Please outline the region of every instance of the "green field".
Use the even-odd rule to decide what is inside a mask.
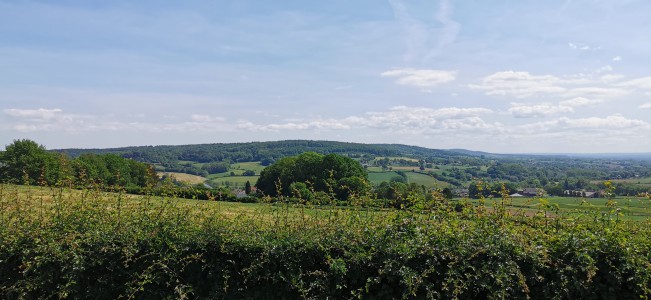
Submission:
[[[233,171],[237,174],[242,172],[246,170],[250,170],[255,172],[258,176],[260,173],[265,167],[260,164],[260,162],[241,162],[243,163],[239,163],[231,164],[230,169],[229,171]]]
[[[391,171],[388,171],[384,172],[369,172],[368,174],[368,178],[371,183],[375,185],[379,184],[384,181],[388,182],[389,181],[396,176],[400,176],[395,172]]]
[[[408,179],[408,183],[415,183],[419,185],[423,185],[428,188],[444,188],[450,186],[448,183],[437,180],[431,176],[425,174],[413,172],[405,172]]]
[[[513,212],[521,210],[529,215],[539,212],[546,211],[547,213],[564,217],[571,217],[579,215],[601,218],[605,213],[611,215],[611,217],[616,218],[635,220],[651,220],[651,200],[647,198],[629,197],[620,197],[614,198],[612,202],[604,198],[586,198],[564,197],[547,197],[539,198],[520,197],[516,198],[511,198],[504,201],[505,205]],[[503,199],[499,198],[489,198],[485,200],[485,205],[489,207],[495,207],[501,205]],[[479,200],[475,199],[468,200],[475,205],[478,205]],[[463,201],[461,198],[456,201]]]
[[[259,176],[227,176],[225,177],[213,177],[207,181],[208,184],[215,187],[220,186],[225,186],[243,188],[248,180],[252,184],[250,185],[255,185]]]

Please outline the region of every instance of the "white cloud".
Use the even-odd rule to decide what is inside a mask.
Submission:
[[[421,69],[422,70],[406,68],[408,69],[396,69],[383,72],[380,75],[384,77],[398,77],[397,83],[401,85],[421,87],[434,87],[455,80],[456,75],[456,71],[435,70]]]
[[[613,71],[613,70],[612,66],[608,65],[605,65],[605,66],[600,67],[593,71],[593,74],[600,74],[605,72],[609,72]]]
[[[604,101],[602,100],[595,100],[582,97],[577,97],[575,98],[559,102],[559,105],[563,106],[576,107],[581,107],[588,106],[601,103]]]
[[[570,106],[556,105],[545,103],[532,105],[520,103],[511,103],[512,107],[508,109],[508,112],[512,114],[514,117],[519,118],[546,117],[544,116],[554,115],[562,113],[571,113],[575,110]]]
[[[31,111],[11,109],[4,110],[5,114],[16,116],[17,122],[11,125],[12,130],[22,132],[54,131],[67,132],[96,132],[100,131],[149,132],[174,132],[178,133],[201,132],[234,132],[240,130],[268,132],[307,130],[344,130],[358,128],[386,129],[393,131],[405,130],[409,131],[465,129],[476,128],[486,128],[493,125],[483,122],[480,116],[494,112],[485,108],[461,108],[453,107],[436,109],[419,107],[396,106],[382,112],[369,112],[360,116],[352,116],[340,119],[325,119],[319,118],[308,120],[296,119],[283,123],[258,124],[245,120],[234,122],[228,122],[226,118],[199,114],[194,114],[184,121],[162,123],[150,122],[130,122],[115,120],[115,116],[100,116],[67,114],[60,110],[49,110],[45,109]],[[33,119],[32,116],[44,116],[48,117],[41,119]]]
[[[485,90],[487,95],[512,96],[519,98],[525,98],[540,94],[557,94],[565,92],[567,89],[558,85],[563,81],[557,77],[549,75],[535,76],[527,72],[505,71],[495,73],[484,78],[480,85],[470,85],[471,88]]]
[[[651,109],[651,103],[645,103],[639,106],[638,107],[638,108],[645,109]]]
[[[601,99],[619,97],[629,94],[631,92],[623,88],[621,84],[614,86],[606,85],[609,83],[624,78],[620,75],[611,75],[609,74],[601,76],[596,80],[592,77],[606,71],[611,70],[610,66],[605,66],[590,74],[580,74],[562,78],[551,75],[533,75],[528,72],[523,72],[507,71],[495,73],[484,78],[479,85],[469,85],[470,88],[484,90],[487,95],[510,96],[522,99],[531,97],[564,98],[571,98],[580,97]]]
[[[616,61],[615,62],[623,60],[622,59],[622,57],[620,56],[616,56],[612,58],[612,61]]]
[[[572,97],[582,97],[602,99],[607,98],[614,98],[624,96],[630,93],[630,91],[623,89],[619,88],[603,87],[580,87],[571,89],[564,93],[560,95],[567,98]]]
[[[606,83],[610,83],[622,80],[626,76],[619,74],[606,74],[604,75],[603,75],[599,78],[601,82]]]
[[[60,109],[48,109],[41,108],[37,109],[4,109],[3,112],[8,115],[14,117],[21,118],[40,119],[42,120],[51,119],[57,116],[57,115],[63,111]]]
[[[275,132],[282,131],[309,130],[339,130],[350,129],[351,126],[340,120],[332,119],[325,120],[319,120],[304,122],[299,121],[280,124],[256,124],[246,121],[238,123],[236,127],[238,129],[242,129],[250,131]]]
[[[575,43],[569,42],[568,45],[571,48],[577,50],[587,51],[588,50],[598,50],[602,48],[603,47],[599,46],[593,47],[586,44],[579,43]]]
[[[238,128],[253,131],[311,130],[337,130],[360,129],[365,128],[382,130],[388,132],[396,132],[408,134],[414,134],[426,132],[480,129],[492,128],[500,125],[485,122],[480,116],[493,113],[491,109],[481,108],[458,108],[454,107],[437,109],[418,107],[397,106],[381,112],[369,112],[360,116],[351,116],[341,119],[321,119],[305,121],[296,120],[282,124],[254,124],[250,122],[245,122],[238,124]]]
[[[213,117],[205,115],[192,115],[188,121],[174,123],[170,122],[164,123],[153,123],[141,121],[135,122],[116,120],[115,116],[110,114],[102,116],[98,115],[86,115],[66,113],[60,109],[4,109],[3,112],[7,115],[15,118],[14,122],[10,122],[9,127],[18,132],[66,132],[70,133],[87,132],[113,131],[138,132],[193,132],[197,131],[210,132],[219,132],[232,130],[233,126],[227,123],[225,118],[219,117]],[[143,118],[135,116],[140,119]]]
[[[221,117],[212,117],[208,115],[193,114],[192,116],[191,114],[191,120],[197,122],[205,123],[214,122],[225,122],[226,120],[225,118]]]
[[[573,119],[563,118],[559,119],[559,124],[563,124],[569,127],[574,128],[587,128],[591,129],[608,128],[621,129],[635,127],[648,127],[649,123],[641,120],[633,119],[628,119],[620,115],[612,115],[604,118],[594,117],[585,118],[579,119]]]
[[[641,89],[651,89],[651,76],[647,77],[643,77],[619,83],[618,86],[627,87],[629,87]]]
[[[607,137],[608,134],[612,134],[612,130],[622,134],[629,134],[634,131],[626,131],[629,130],[647,130],[651,129],[651,124],[641,120],[633,119],[629,119],[621,115],[618,114],[605,117],[594,117],[574,119],[563,117],[550,121],[529,124],[521,126],[522,129],[526,129],[527,132],[537,133],[544,132],[564,132],[569,135],[574,134],[580,135],[589,131],[598,131],[603,130],[603,134]]]

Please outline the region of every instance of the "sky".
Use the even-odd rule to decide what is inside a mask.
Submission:
[[[649,1],[556,1],[408,0],[254,1],[243,0],[169,1],[99,1],[77,0],[43,1],[0,1],[0,144],[6,145],[17,139],[32,139],[50,149],[241,142],[301,139],[370,143],[397,143],[440,149],[466,149],[502,153],[578,153],[651,152],[651,26]]]

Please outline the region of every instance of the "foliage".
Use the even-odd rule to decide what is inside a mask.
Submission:
[[[69,163],[64,155],[56,153],[47,152],[45,147],[30,140],[16,140],[11,144],[7,146],[4,152],[0,153],[0,180],[6,182],[32,184],[39,184],[41,181],[49,184],[54,184],[64,179],[69,172]]]
[[[292,190],[292,184],[297,183],[303,183],[316,191],[327,192],[332,192],[333,188],[342,196],[346,197],[352,193],[359,193],[364,192],[367,179],[367,174],[360,163],[350,158],[335,154],[324,155],[312,152],[307,152],[297,156],[282,158],[263,170],[260,175],[256,184],[257,189],[266,195],[273,196],[280,194],[286,196],[291,196],[295,193]],[[341,198],[341,200],[346,200],[346,198]]]
[[[639,222],[610,220],[594,222],[591,218],[550,218],[543,215],[528,217],[497,210],[493,213],[447,202],[437,194],[429,205],[406,211],[384,211],[365,208],[314,208],[300,204],[277,203],[257,205],[257,211],[241,204],[242,213],[226,210],[223,203],[211,201],[190,202],[162,196],[125,197],[122,193],[106,194],[96,190],[73,191],[60,188],[41,188],[0,185],[0,299],[88,298],[107,299],[125,298],[154,299],[274,298],[451,299],[531,298],[535,299],[600,298],[648,298],[651,294],[651,230],[648,221]]]
[[[30,140],[17,140],[7,146],[5,151],[0,156],[0,182],[46,185],[59,185],[66,183],[70,185],[81,186],[88,184],[97,184],[109,189],[115,186],[127,187],[133,190],[139,190],[144,187],[156,184],[158,177],[150,165],[121,157],[115,154],[84,154],[72,160],[62,153],[46,151],[45,147]]]
[[[417,170],[447,184],[457,187],[468,187],[472,181],[505,182],[515,183],[521,188],[530,187],[550,189],[554,195],[561,195],[564,190],[598,190],[598,186],[593,183],[609,179],[632,180],[651,177],[651,160],[643,156],[636,157],[616,156],[605,157],[550,155],[507,155],[459,150],[440,150],[401,145],[347,143],[323,141],[289,140],[289,141],[218,144],[131,147],[111,149],[72,149],[58,150],[74,157],[87,153],[103,154],[112,153],[143,162],[155,164],[161,171],[180,172],[202,176],[219,171],[228,172],[229,165],[241,162],[259,162],[263,166],[268,166],[284,157],[295,156],[305,152],[313,152],[325,155],[334,153],[353,158],[368,167],[376,167],[380,170]],[[637,185],[619,182],[617,191],[618,195],[632,195],[651,191],[651,185]],[[379,174],[375,172],[373,178],[377,178]]]

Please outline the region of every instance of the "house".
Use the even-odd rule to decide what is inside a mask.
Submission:
[[[583,197],[588,198],[594,198],[598,197],[598,193],[593,191],[586,191],[584,195],[583,196]]]
[[[458,197],[465,198],[467,198],[469,194],[469,189],[465,188],[461,188],[463,189],[454,189],[452,193]]]
[[[518,193],[524,196],[531,197],[539,196],[537,195],[542,194],[545,192],[543,190],[536,188],[524,188],[523,190]]]
[[[245,191],[243,190],[236,190],[235,193],[236,198],[243,198],[247,197],[247,195]]]
[[[599,192],[590,191],[582,190],[565,190],[563,194],[566,196],[571,197],[575,197],[592,198],[596,198],[600,196],[602,194]]]

